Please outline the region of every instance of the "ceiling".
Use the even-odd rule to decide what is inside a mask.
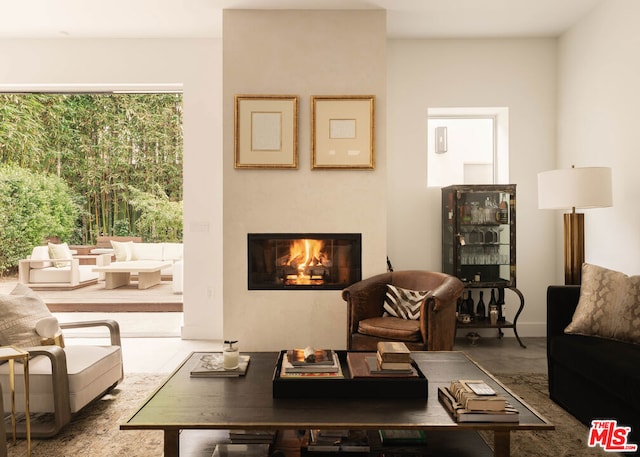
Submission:
[[[387,9],[387,31],[390,38],[464,38],[503,37],[554,37],[559,35],[599,4],[608,0],[15,0],[2,2],[0,9],[0,38],[83,38],[94,37],[137,38],[154,37],[220,37],[222,33],[222,9]]]

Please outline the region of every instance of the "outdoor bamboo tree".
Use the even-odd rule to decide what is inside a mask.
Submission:
[[[182,94],[0,94],[0,163],[14,164],[37,173],[50,174],[63,178],[82,205],[75,238],[67,241],[77,243],[92,243],[98,234],[127,234],[151,237],[158,241],[167,236],[173,240],[182,235]],[[159,207],[180,216],[168,215],[162,219],[178,225],[173,229],[152,230],[149,211],[159,217]],[[157,205],[145,204],[155,198]]]

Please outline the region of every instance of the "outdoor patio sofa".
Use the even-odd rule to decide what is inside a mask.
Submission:
[[[145,260],[164,261],[171,262],[171,265],[161,270],[161,275],[162,279],[169,280],[174,278],[174,269],[182,267],[183,251],[183,244],[167,242],[151,243],[139,242],[132,239],[121,241],[124,238],[111,237],[113,238],[103,237],[108,239],[112,248],[97,248],[90,251],[94,254],[111,254],[113,262],[126,261]]]
[[[19,282],[33,289],[62,289],[70,290],[97,283],[100,275],[92,271],[92,267],[106,265],[110,260],[109,256],[99,255],[95,256],[94,265],[80,265],[80,256],[74,256],[74,252],[67,247],[66,243],[56,244],[49,243],[48,245],[34,247],[30,256],[19,261],[18,270],[18,276]]]

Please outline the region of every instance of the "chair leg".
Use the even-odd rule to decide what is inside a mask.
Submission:
[[[0,457],[7,457],[7,448],[6,433],[5,428],[6,430],[4,419],[0,422]],[[4,412],[3,401],[2,390],[0,386],[0,412],[4,418]]]
[[[54,408],[53,419],[45,423],[34,423],[32,421],[30,434],[32,438],[48,438],[56,435],[64,426],[70,422],[71,416],[67,370],[66,356],[63,349],[57,346],[49,346],[31,349],[27,349],[32,357],[41,355],[50,358],[52,370],[52,388]],[[23,423],[18,425],[16,432],[18,437],[26,438],[26,425]]]

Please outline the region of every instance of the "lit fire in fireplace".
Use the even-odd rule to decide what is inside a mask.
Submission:
[[[248,271],[248,290],[340,290],[361,279],[361,234],[347,233],[248,233],[247,237]]]
[[[295,239],[290,242],[289,253],[283,256],[277,260],[278,266],[283,269],[283,277],[285,284],[289,285],[312,284],[322,284],[329,273],[329,269],[332,265],[332,261],[326,251],[323,250],[324,246],[324,241],[311,239]]]

